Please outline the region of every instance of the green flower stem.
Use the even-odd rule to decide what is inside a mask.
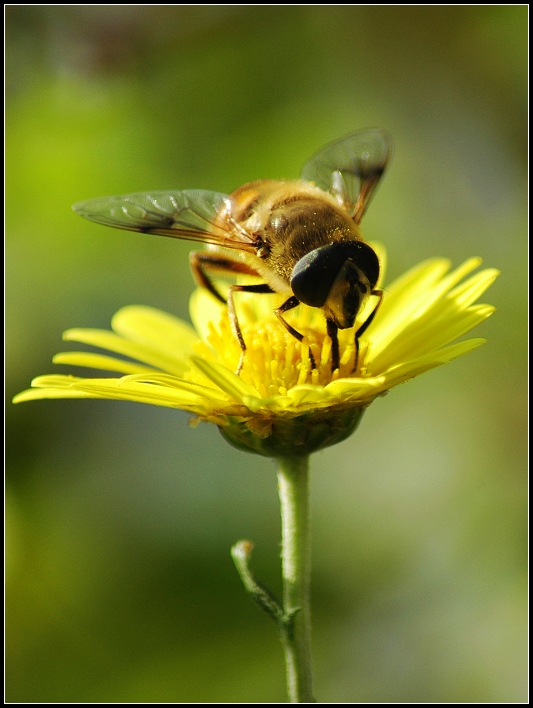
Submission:
[[[288,694],[290,702],[301,703],[313,702],[310,639],[310,530],[308,456],[278,458],[278,486],[281,508],[282,534],[282,561],[283,603],[279,602],[275,596],[257,580],[250,567],[253,545],[250,541],[241,540],[232,547],[231,554],[246,591],[254,601],[276,624],[285,652]]]
[[[311,633],[310,614],[310,522],[308,457],[293,457],[278,458],[278,488],[281,507],[282,535],[282,556],[283,608],[285,617],[290,619],[285,624],[281,635],[285,653],[286,663],[288,695],[291,702],[313,702],[310,638]]]

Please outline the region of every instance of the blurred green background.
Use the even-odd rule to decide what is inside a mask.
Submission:
[[[187,264],[188,243],[102,228],[71,213],[71,203],[93,197],[154,189],[203,188],[229,192],[251,179],[297,177],[302,163],[323,144],[353,130],[376,125],[390,130],[397,145],[392,165],[363,223],[366,238],[384,241],[389,251],[389,279],[429,256],[448,256],[456,266],[474,254],[503,273],[482,300],[496,305],[497,313],[474,332],[489,342],[471,355],[396,389],[370,407],[356,436],[312,458],[314,656],[317,698],[322,702],[524,702],[526,694],[526,330],[527,6],[111,6],[7,6],[7,187],[7,628],[7,702],[284,702],[283,655],[273,626],[246,597],[229,556],[229,546],[242,537],[254,540],[256,573],[276,592],[279,588],[279,523],[273,462],[230,449],[213,426],[188,427],[186,413],[128,403],[97,401],[44,401],[12,406],[9,400],[37,375],[68,370],[51,364],[52,354],[70,347],[61,343],[61,331],[71,327],[108,327],[112,314],[125,304],[148,304],[187,318],[192,281]]]

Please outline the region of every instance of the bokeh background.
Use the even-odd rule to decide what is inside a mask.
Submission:
[[[314,656],[317,698],[323,702],[526,702],[526,330],[527,6],[263,6],[6,6],[7,166],[7,432],[6,673],[8,702],[284,702],[283,658],[274,627],[246,596],[229,557],[229,547],[241,537],[254,540],[256,573],[275,591],[279,589],[279,523],[273,462],[230,449],[213,426],[189,427],[186,413],[129,403],[90,401],[44,401],[11,406],[10,399],[37,375],[68,370],[51,364],[52,354],[65,349],[60,333],[70,327],[108,327],[112,314],[125,304],[149,304],[186,318],[192,282],[187,263],[188,243],[102,228],[72,214],[70,204],[93,197],[154,189],[203,188],[229,192],[251,179],[297,177],[302,164],[323,144],[353,130],[379,125],[394,134],[395,157],[364,221],[364,234],[388,246],[390,279],[429,256],[448,256],[455,266],[474,254],[503,273],[482,300],[496,305],[498,311],[474,333],[489,342],[466,357],[396,389],[372,405],[355,436],[312,458]]]

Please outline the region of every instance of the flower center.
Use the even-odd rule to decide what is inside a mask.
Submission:
[[[243,366],[239,376],[249,383],[265,398],[285,394],[292,387],[306,383],[324,386],[334,380],[354,376],[355,345],[353,329],[339,331],[340,369],[331,372],[331,340],[326,331],[326,324],[322,314],[305,307],[308,312],[302,313],[290,322],[305,337],[301,343],[284,328],[281,322],[273,315],[259,318],[255,321],[245,320],[239,322],[246,348]],[[223,315],[217,327],[211,324],[208,342],[217,354],[218,361],[233,371],[237,369],[241,354],[240,344],[231,328],[227,315]],[[317,368],[312,368],[309,350],[310,348]]]

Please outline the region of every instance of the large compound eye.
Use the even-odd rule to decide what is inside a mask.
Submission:
[[[374,250],[361,240],[341,243],[335,243],[315,249],[299,260],[293,269],[291,276],[291,287],[296,298],[301,302],[310,306],[320,308],[324,306],[332,288],[347,261],[351,261],[355,265],[365,274],[372,288],[376,285],[379,275],[379,262]]]
[[[291,288],[299,301],[310,306],[319,308],[323,306],[326,300],[342,264],[335,264],[331,259],[328,250],[332,247],[326,246],[312,251],[298,261],[291,274]]]

